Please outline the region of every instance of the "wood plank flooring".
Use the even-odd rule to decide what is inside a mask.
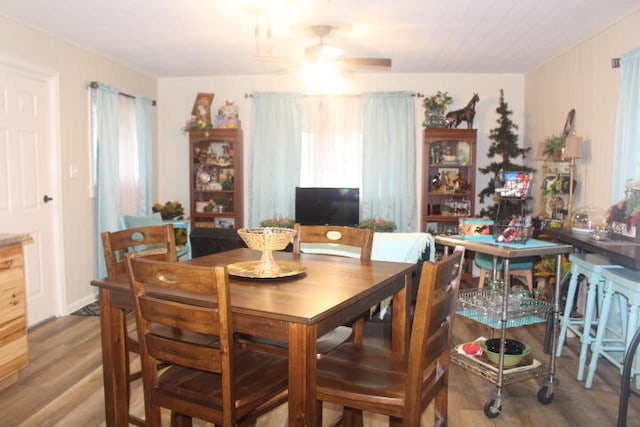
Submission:
[[[30,365],[20,373],[20,382],[0,393],[0,426],[43,426],[88,427],[105,425],[102,380],[99,317],[66,316],[41,325],[29,333]],[[486,419],[482,407],[495,393],[496,387],[478,376],[452,364],[450,372],[449,423],[451,427],[530,426],[614,426],[617,418],[619,379],[618,370],[606,361],[600,362],[593,390],[587,390],[575,378],[579,348],[576,338],[570,338],[562,356],[558,361],[558,377],[560,383],[550,404],[544,406],[537,401],[537,394],[543,379],[532,379],[508,385],[504,390],[507,397],[503,404],[503,413],[495,419]],[[509,329],[510,335],[532,345],[534,356],[547,364],[549,356],[543,353],[544,324]],[[459,316],[455,324],[456,342],[461,343],[490,333],[489,329]],[[283,405],[258,421],[261,426],[286,426],[287,407]],[[370,342],[385,344],[387,330],[372,322],[367,328],[366,339]],[[632,397],[628,426],[640,426],[640,399]],[[142,415],[141,387],[137,384],[133,389],[135,410]],[[386,425],[386,418],[378,416],[368,416],[366,425],[374,427]],[[336,415],[336,408],[327,408],[325,421]],[[430,425],[430,408],[423,416],[423,425]],[[200,426],[211,424],[193,423]]]

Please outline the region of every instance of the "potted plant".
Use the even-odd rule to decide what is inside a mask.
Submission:
[[[292,219],[284,217],[273,217],[275,218],[268,219],[261,221],[260,226],[263,227],[287,228],[294,228],[294,222]]]
[[[543,153],[544,156],[553,161],[558,161],[562,160],[563,154],[563,150],[565,143],[565,136],[559,136],[553,135],[546,138],[543,143],[544,144]]]
[[[359,223],[359,228],[367,229],[371,229],[375,232],[392,232],[397,228],[395,223],[384,219],[380,219],[376,218],[377,219],[368,219],[364,220]]]
[[[221,212],[220,213],[224,212],[225,208],[226,200],[223,198],[219,198],[215,200],[216,208],[217,212]]]
[[[635,227],[635,235],[637,241],[640,233],[640,227],[637,226],[640,221],[640,191],[632,191],[629,196],[609,208],[607,215],[607,223],[610,225],[614,232],[621,234],[629,234]]]
[[[160,213],[163,220],[183,219],[184,215],[184,211],[183,207],[180,202],[176,201],[168,201],[163,205],[160,203],[155,203],[152,207],[152,211]]]
[[[435,128],[442,127],[446,127],[445,114],[447,106],[453,103],[453,98],[447,94],[449,93],[438,91],[437,94],[429,97],[425,97],[423,101],[423,106],[425,109],[425,116],[424,127]]]
[[[452,209],[450,205],[446,204],[442,204],[440,207],[440,209],[441,215],[446,216],[452,215],[451,214]]]

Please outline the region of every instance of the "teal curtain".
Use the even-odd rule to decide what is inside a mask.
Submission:
[[[283,217],[294,218],[295,189],[300,179],[300,167],[302,128],[302,95],[297,93],[253,93],[251,129],[251,149],[249,165],[250,170],[249,177],[248,193],[249,208],[248,227],[256,227],[263,220],[275,217]]]
[[[361,219],[380,218],[395,221],[398,232],[408,232],[417,230],[416,173],[416,142],[415,101],[411,92],[375,92],[363,94],[363,188],[361,194]]]
[[[138,147],[138,170],[140,178],[138,184],[138,215],[147,215],[151,213],[152,199],[152,185],[153,181],[152,170],[152,162],[153,158],[152,151],[153,105],[153,101],[147,97],[137,96],[135,100],[136,110],[136,127]]]
[[[95,193],[96,245],[98,277],[106,277],[106,270],[100,235],[104,231],[119,229],[120,203],[120,193],[118,171],[118,90],[108,85],[100,83],[91,88],[90,93],[92,128],[93,180]]]
[[[612,203],[616,203],[624,197],[625,181],[629,179],[640,179],[640,55],[640,47],[621,56],[620,69],[621,74],[615,139],[613,176],[612,187]]]

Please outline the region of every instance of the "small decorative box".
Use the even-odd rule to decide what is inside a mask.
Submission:
[[[461,218],[459,221],[459,229],[460,233],[464,239],[473,240],[493,240],[492,227],[495,221],[481,218]]]

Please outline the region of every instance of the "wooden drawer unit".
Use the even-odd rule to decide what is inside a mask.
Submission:
[[[28,366],[28,350],[26,320],[26,303],[22,244],[0,248],[0,390],[16,382],[18,370]]]

